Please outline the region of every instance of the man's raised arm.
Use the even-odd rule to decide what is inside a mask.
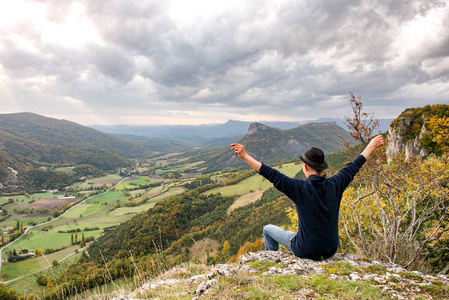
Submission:
[[[233,151],[250,166],[257,172],[259,172],[262,165],[259,161],[255,160],[254,158],[247,154],[243,145],[239,144],[232,144],[231,146]]]

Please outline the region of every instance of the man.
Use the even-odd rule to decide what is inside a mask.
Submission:
[[[338,225],[339,210],[343,192],[353,179],[356,174],[369,157],[376,147],[383,145],[383,138],[379,135],[372,139],[364,151],[342,169],[336,175],[326,178],[324,171],[327,167],[322,149],[311,147],[304,155],[299,157],[303,163],[302,168],[307,180],[291,178],[268,166],[258,161],[246,153],[244,146],[240,144],[231,144],[233,151],[256,171],[270,181],[279,190],[288,196],[295,204],[298,216],[298,233],[287,231],[274,225],[264,226],[265,250],[272,251],[277,251],[280,243],[293,252],[295,256],[317,260],[325,259],[334,255],[338,249],[339,244]]]

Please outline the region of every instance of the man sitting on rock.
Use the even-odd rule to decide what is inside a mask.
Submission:
[[[233,151],[256,171],[272,183],[280,191],[289,197],[295,204],[298,216],[298,233],[287,231],[275,225],[266,225],[263,230],[266,251],[277,251],[280,243],[293,252],[296,257],[318,260],[326,259],[334,255],[339,247],[338,222],[340,205],[343,193],[356,174],[369,157],[374,149],[384,143],[383,138],[379,135],[372,139],[364,151],[351,162],[341,169],[338,174],[327,178],[324,170],[328,167],[322,150],[312,146],[303,156],[299,156],[303,163],[303,171],[307,180],[291,178],[268,166],[256,160],[246,153],[244,146],[240,144],[231,144]]]

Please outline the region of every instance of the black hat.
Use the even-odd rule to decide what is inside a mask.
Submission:
[[[303,158],[303,156],[299,156],[299,157],[305,164],[314,169],[318,171],[324,170],[329,167],[328,166],[324,159],[324,154],[322,150],[318,148],[314,147],[312,147],[306,152],[305,153]]]

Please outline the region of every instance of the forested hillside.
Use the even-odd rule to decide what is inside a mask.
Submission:
[[[2,138],[6,141],[13,136],[16,138],[15,142],[26,146],[26,142],[31,142],[40,146],[46,147],[65,147],[79,149],[101,149],[127,158],[141,157],[148,153],[148,150],[138,147],[129,142],[98,131],[88,127],[64,120],[59,120],[30,113],[18,113],[16,114],[4,114],[0,115],[0,129],[3,134]],[[43,161],[51,159],[51,157],[43,159]],[[44,154],[50,150],[44,149]],[[4,136],[5,132],[10,136]]]
[[[21,190],[25,188],[60,188],[60,186],[33,186],[34,177],[29,181],[31,173],[26,174],[28,170],[41,167],[48,169],[46,174],[41,174],[41,181],[45,177],[62,178],[64,174],[53,174],[50,169],[56,166],[88,165],[103,170],[115,170],[120,167],[127,167],[132,164],[126,157],[142,157],[151,153],[151,152],[130,142],[119,139],[92,129],[69,121],[53,119],[30,113],[20,113],[16,114],[6,114],[0,115],[0,184],[4,191]],[[70,180],[62,180],[63,186],[71,183],[78,178],[74,178]]]

